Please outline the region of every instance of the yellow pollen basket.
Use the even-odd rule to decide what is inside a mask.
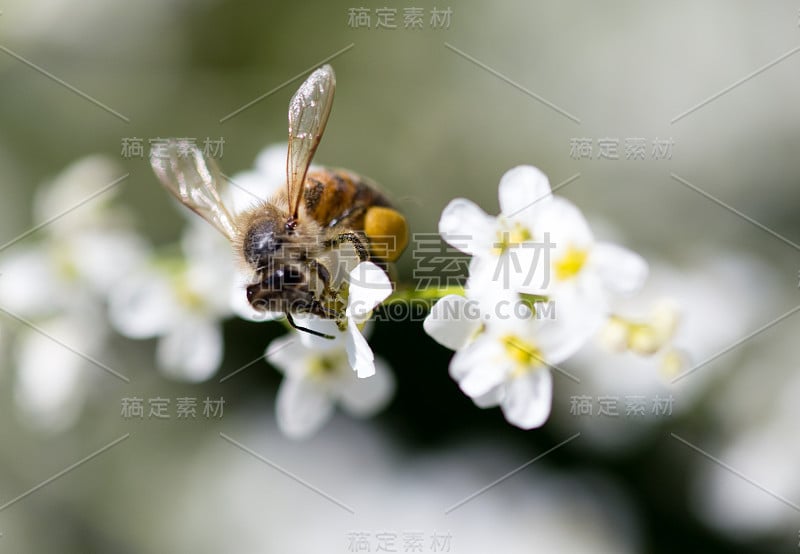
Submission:
[[[518,223],[515,223],[513,228],[509,230],[498,231],[496,244],[494,246],[493,251],[495,255],[500,255],[512,246],[517,246],[527,241],[532,240],[533,236],[529,230]]]
[[[582,269],[588,257],[589,251],[576,248],[573,246],[568,246],[566,253],[554,264],[556,279],[563,281],[575,277]]]
[[[508,355],[515,363],[514,375],[519,375],[540,366],[544,364],[541,351],[532,343],[525,341],[514,335],[506,335],[501,341]]]
[[[370,240],[370,249],[374,255],[383,260],[393,262],[397,260],[407,246],[409,238],[408,225],[405,218],[400,213],[393,209],[379,206],[372,206],[366,211],[364,222],[364,231]]]

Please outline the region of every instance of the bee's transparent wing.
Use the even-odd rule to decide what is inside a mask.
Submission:
[[[312,73],[300,87],[290,101],[288,116],[289,132],[287,167],[287,176],[289,212],[293,217],[297,217],[304,182],[307,171],[325,128],[331,109],[335,87],[335,75],[331,65],[325,65]]]
[[[153,147],[150,157],[151,165],[162,184],[183,204],[198,214],[213,225],[229,239],[233,240],[236,234],[236,228],[232,217],[222,202],[218,189],[223,181],[215,162],[211,159],[205,157],[199,148],[192,141],[170,139]]]

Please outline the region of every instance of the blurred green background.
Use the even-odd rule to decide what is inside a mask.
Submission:
[[[650,260],[662,292],[679,296],[698,331],[682,339],[697,346],[701,363],[797,305],[800,179],[800,5],[794,2],[565,2],[306,2],[300,3],[200,1],[82,2],[11,0],[0,7],[0,243],[31,227],[35,188],[76,159],[96,152],[110,157],[129,175],[117,200],[134,212],[137,228],[158,245],[175,242],[185,221],[159,186],[146,160],[121,155],[123,139],[162,137],[224,138],[223,171],[230,175],[249,168],[263,146],[286,140],[286,103],[310,67],[353,44],[332,61],[338,84],[333,112],[315,162],[353,169],[380,182],[407,216],[413,232],[435,232],[442,208],[453,198],[464,195],[497,214],[497,184],[504,171],[520,163],[537,165],[555,185],[579,175],[558,191],[581,207],[600,235],[637,250]],[[775,400],[797,386],[797,317],[788,317],[670,388],[681,411],[651,423],[570,415],[570,384],[556,376],[553,415],[542,429],[525,432],[507,425],[498,410],[482,411],[460,392],[445,371],[451,354],[426,337],[418,321],[376,324],[372,347],[395,368],[399,391],[386,413],[371,421],[354,421],[340,415],[314,439],[296,444],[278,435],[271,406],[280,376],[264,362],[223,383],[180,384],[161,376],[153,364],[153,343],[113,339],[113,362],[133,378],[129,386],[101,377],[86,384],[88,400],[76,425],[57,433],[31,427],[13,405],[15,320],[1,321],[0,503],[7,502],[127,432],[126,441],[6,508],[0,508],[0,551],[15,552],[348,552],[352,532],[451,530],[454,552],[624,551],[791,552],[798,550],[800,486],[796,402]],[[121,397],[132,396],[225,396],[227,412],[220,421],[129,421],[119,416]],[[258,357],[281,326],[227,321],[223,376]],[[220,439],[219,432],[235,438],[281,467],[354,505],[355,515],[343,512],[289,477]],[[598,358],[568,365],[591,388],[597,373],[613,374],[602,393],[626,394],[617,363]],[[444,509],[577,433],[582,436],[448,516]],[[652,363],[633,370],[647,395],[663,381]],[[620,160],[598,159],[598,139],[619,138]],[[376,29],[376,9],[397,8],[397,29]],[[646,139],[646,159],[624,159],[627,138]],[[403,9],[423,8],[424,29],[403,29]],[[124,121],[46,76],[44,70],[128,118]],[[372,28],[352,28],[347,11],[369,8]],[[431,9],[452,9],[449,29],[431,28]],[[684,437],[743,475],[743,479],[669,435]],[[588,137],[594,145],[591,159],[577,159],[570,144]],[[653,140],[672,140],[671,159],[652,159]],[[398,264],[402,280],[411,282],[415,261],[409,251]],[[220,124],[229,114],[296,76],[295,80]],[[676,176],[742,213],[736,213],[680,182]],[[680,115],[725,90],[698,110]]]

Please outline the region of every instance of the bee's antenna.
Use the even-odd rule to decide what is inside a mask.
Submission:
[[[286,312],[287,320],[291,326],[293,328],[299,331],[303,331],[316,336],[330,340],[334,340],[335,337],[318,331],[297,325],[293,319],[290,313]]]

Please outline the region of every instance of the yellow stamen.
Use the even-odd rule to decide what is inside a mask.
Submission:
[[[624,352],[628,347],[630,328],[630,324],[618,316],[612,315],[600,333],[600,340],[604,346],[613,352]]]
[[[323,379],[328,378],[337,372],[342,365],[343,356],[316,356],[311,360],[308,373],[310,378]]]
[[[582,269],[588,257],[589,251],[569,246],[566,252],[555,264],[555,268],[556,278],[563,281],[576,276]]]
[[[668,378],[676,377],[686,366],[686,356],[680,351],[672,347],[662,358],[660,368],[661,374]]]
[[[515,223],[513,228],[510,230],[497,231],[497,242],[495,243],[493,251],[495,255],[500,255],[510,248],[521,244],[532,239],[532,235],[529,230],[518,223]]]
[[[185,273],[182,273],[174,277],[173,282],[174,290],[177,298],[182,305],[193,311],[200,311],[206,303],[204,298],[193,289]]]
[[[515,363],[515,367],[512,374],[516,376],[520,375],[530,370],[543,365],[543,357],[541,351],[533,344],[514,335],[506,335],[501,340],[507,354]]]
[[[631,351],[641,355],[651,355],[660,349],[663,344],[659,339],[658,334],[652,326],[647,324],[630,324],[628,339],[628,346]]]
[[[56,264],[58,273],[66,280],[70,281],[74,281],[78,279],[79,275],[78,269],[72,260],[65,256],[57,256]]]

